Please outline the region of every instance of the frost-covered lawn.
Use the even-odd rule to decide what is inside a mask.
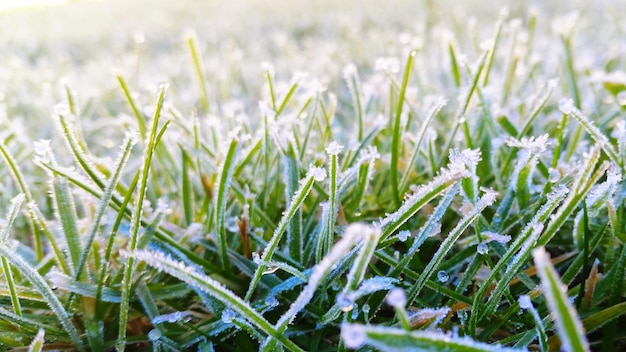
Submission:
[[[220,2],[147,0],[76,1],[61,5],[0,13],[0,214],[0,350],[256,351],[385,351],[624,350],[626,241],[626,31],[626,3],[619,1],[575,1],[547,5],[512,2],[506,12],[487,1],[425,1],[293,2],[285,0]]]

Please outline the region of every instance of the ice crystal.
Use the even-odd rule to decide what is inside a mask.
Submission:
[[[477,247],[477,252],[482,255],[486,255],[488,253],[489,249],[487,244],[483,242],[484,243],[479,243]]]
[[[309,170],[308,175],[312,177],[313,177],[314,180],[319,182],[323,181],[326,177],[326,171],[322,168],[313,166]]]
[[[173,313],[161,315],[157,316],[152,319],[152,324],[169,323],[184,322],[189,321],[191,313],[192,312],[186,311],[179,311]]]
[[[404,290],[400,288],[394,288],[388,293],[385,299],[385,302],[390,306],[397,308],[401,308],[405,306],[407,302],[407,300],[406,295]]]
[[[526,295],[521,295],[518,300],[520,307],[521,308],[526,310],[532,308],[532,302],[530,296]]]
[[[334,141],[330,143],[326,149],[327,154],[331,156],[335,155],[335,156],[339,154],[343,149],[344,147],[336,142],[337,141]]]
[[[343,324],[341,328],[341,337],[346,347],[356,349],[360,347],[365,343],[367,339],[367,335],[364,326],[355,324]]]

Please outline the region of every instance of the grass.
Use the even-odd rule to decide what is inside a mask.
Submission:
[[[7,53],[0,65],[0,178],[0,285],[0,351],[74,350],[83,351],[324,351],[371,350],[486,351],[523,350],[614,351],[626,347],[626,337],[619,329],[625,320],[626,214],[626,80],[622,22],[613,17],[625,5],[607,0],[604,9],[582,4],[577,15],[569,15],[565,4],[528,9],[519,4],[495,17],[480,0],[459,6],[460,16],[446,3],[397,1],[387,9],[367,1],[358,6],[327,1],[295,5],[276,0],[268,5],[240,2],[221,6],[193,0],[185,7],[172,4],[76,2],[57,7],[8,12],[0,15],[0,23],[12,33],[0,34],[0,49]],[[90,25],[81,30],[57,24],[61,19],[80,16]],[[106,30],[113,19],[120,20],[116,30]],[[155,16],[137,16],[144,10]]]

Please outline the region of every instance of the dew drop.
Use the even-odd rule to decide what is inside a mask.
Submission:
[[[449,279],[449,275],[446,271],[442,270],[440,271],[439,271],[437,275],[438,279],[441,283],[446,283]]]
[[[347,312],[351,311],[354,307],[354,301],[349,297],[345,294],[342,293],[337,296],[337,303],[340,308],[343,312]]]

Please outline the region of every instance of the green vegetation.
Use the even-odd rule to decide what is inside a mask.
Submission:
[[[218,4],[192,1],[183,6],[164,1],[79,2],[0,14],[0,53],[0,214],[0,350],[157,351],[510,351],[523,350],[612,351],[626,348],[626,334],[619,330],[626,313],[626,67],[623,20],[626,3],[603,1],[603,8],[580,4],[580,12],[572,14],[564,6],[514,7],[494,17],[490,2],[474,1],[456,8],[449,3],[396,1],[382,8],[378,2],[293,4],[286,2]]]

